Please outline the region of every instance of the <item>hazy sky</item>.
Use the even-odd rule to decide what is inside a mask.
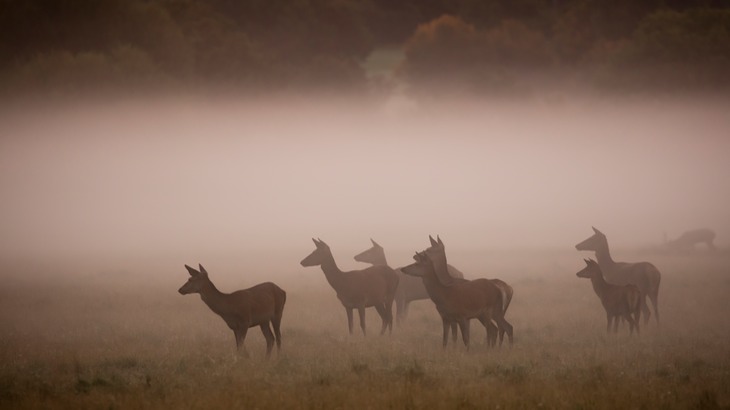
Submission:
[[[367,248],[371,236],[386,246],[423,247],[427,234],[441,234],[452,247],[469,248],[570,247],[591,234],[591,224],[604,231],[611,242],[628,246],[660,243],[663,231],[673,238],[688,228],[705,227],[716,229],[720,246],[730,244],[730,118],[727,104],[665,102],[558,100],[553,101],[467,102],[409,106],[407,110],[386,109],[382,104],[356,104],[341,100],[318,103],[303,100],[257,103],[196,101],[192,100],[88,105],[65,109],[4,112],[0,118],[0,185],[2,196],[0,247],[5,254],[166,252],[199,249],[311,249],[310,236],[320,237],[334,247]]]

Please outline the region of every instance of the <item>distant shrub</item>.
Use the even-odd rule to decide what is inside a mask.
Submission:
[[[426,82],[431,86],[440,85],[459,91],[487,92],[513,90],[518,83],[518,79],[526,73],[541,71],[550,66],[552,60],[548,44],[542,33],[532,30],[520,22],[509,20],[503,22],[489,30],[479,30],[457,17],[445,15],[419,27],[405,45],[404,49],[406,58],[399,72],[410,84],[421,85]]]
[[[682,12],[670,11],[660,11],[653,13],[642,20],[630,39],[613,45],[602,50],[594,49],[591,55],[595,61],[605,64],[598,69],[602,75],[598,77],[604,85],[635,88],[658,88],[672,90],[717,88],[730,86],[730,78],[727,74],[730,70],[730,10],[699,9]]]
[[[130,87],[157,86],[168,79],[151,60],[145,52],[130,46],[119,46],[108,53],[92,52],[73,53],[66,51],[56,51],[39,54],[24,63],[19,64],[4,73],[2,80],[7,90],[61,94],[73,94],[93,90],[119,90]]]

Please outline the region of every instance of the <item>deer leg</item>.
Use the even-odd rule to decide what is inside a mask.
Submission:
[[[502,317],[499,317],[495,319],[500,330],[500,346],[501,348],[503,335],[506,330],[509,341],[511,347],[513,344],[513,326]]]
[[[451,329],[452,337],[453,344],[456,345],[458,337],[458,331],[457,327],[458,325],[456,322],[452,321],[450,325]]]
[[[396,323],[399,328],[404,320],[405,312],[405,303],[404,298],[400,295],[396,295],[395,299],[396,311]]]
[[[613,318],[608,312],[607,315],[607,334],[610,334],[611,332],[611,323]]]
[[[388,323],[387,310],[385,306],[386,305],[379,305],[377,304],[374,306],[377,312],[380,316],[382,321],[382,325],[380,334],[383,335],[388,327]]]
[[[644,324],[647,325],[649,321],[651,315],[651,311],[649,309],[646,299],[646,295],[642,293],[641,300],[641,308],[644,315],[645,315],[644,320]]]
[[[486,339],[487,343],[487,346],[492,347],[496,346],[497,332],[498,328],[494,325],[488,317],[481,316],[478,319],[482,324],[485,328],[487,333]]]
[[[463,342],[468,352],[469,349],[470,341],[470,336],[469,321],[468,319],[464,320],[464,319],[460,321],[458,323],[462,333]]]
[[[275,338],[271,330],[268,322],[267,322],[260,325],[261,330],[266,340],[266,358],[269,359],[275,342]]]
[[[455,328],[455,323],[450,323],[447,319],[446,317],[442,316],[443,336],[442,344],[443,348],[447,348],[449,329],[450,327],[454,326],[454,330]]]
[[[393,300],[387,300],[384,305],[386,314],[389,332],[389,334],[392,334],[393,322]]]
[[[618,330],[618,325],[620,320],[620,316],[614,316],[613,322],[614,324],[613,333],[616,334],[617,334]]]
[[[348,323],[349,334],[352,335],[353,333],[353,309],[349,307],[346,307],[346,311],[347,315]]]
[[[245,339],[248,329],[249,328],[243,327],[245,328],[241,328],[234,330],[234,334],[236,338],[237,350],[240,352],[242,349],[244,356],[244,357],[248,358],[249,356],[244,344]]]
[[[358,309],[360,324],[363,334],[364,335],[366,335],[365,313],[365,308],[364,306],[360,306],[356,309]]]
[[[659,318],[658,303],[658,288],[657,291],[650,294],[650,298],[653,306],[655,317],[655,319],[658,326],[660,322]],[[645,325],[648,321],[648,316],[645,320]]]
[[[276,341],[277,348],[277,352],[279,352],[281,347],[281,335],[280,328],[281,320],[281,316],[276,316],[275,314],[275,316],[271,321]]]

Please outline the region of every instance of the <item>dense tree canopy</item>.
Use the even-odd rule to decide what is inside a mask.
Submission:
[[[481,88],[517,81],[523,76],[560,70],[597,74],[598,84],[653,84],[665,87],[728,86],[730,62],[730,8],[721,0],[407,0],[401,1],[369,0],[0,0],[0,87],[4,90],[77,90],[96,87],[233,86],[243,89],[306,87],[362,87],[367,81],[361,63],[377,47],[402,47],[407,58],[399,70],[400,78],[415,87],[427,83],[454,83]]]

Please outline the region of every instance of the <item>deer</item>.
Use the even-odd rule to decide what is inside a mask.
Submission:
[[[574,246],[580,251],[594,251],[598,263],[608,283],[619,285],[626,285],[630,284],[636,286],[644,296],[648,296],[652,303],[657,326],[660,321],[658,306],[658,298],[661,279],[661,273],[653,264],[646,262],[629,263],[625,262],[615,262],[611,257],[606,236],[594,227],[592,227],[594,234],[590,237]],[[648,324],[651,313],[644,297],[642,297],[642,311],[644,315],[644,325]]]
[[[641,314],[641,307],[642,303],[641,299],[645,297],[637,287],[631,284],[625,285],[614,285],[609,283],[604,279],[602,270],[597,262],[591,259],[584,259],[587,266],[575,274],[580,278],[589,278],[596,294],[599,298],[606,312],[607,320],[607,333],[611,333],[611,326],[613,320],[613,333],[616,334],[618,330],[618,323],[620,318],[624,319],[629,323],[630,329],[630,336],[635,328],[638,335],[639,333],[639,325]]]
[[[396,325],[400,326],[406,319],[410,302],[417,300],[421,300],[430,299],[421,279],[410,275],[405,275],[400,268],[393,269],[399,278],[399,281],[395,296],[396,314]],[[386,259],[384,248],[371,238],[372,247],[354,256],[355,261],[366,263],[373,265],[389,266]],[[455,278],[462,278],[465,276],[459,270],[448,264],[447,268],[450,275]],[[456,324],[454,324],[454,333],[456,330]]]
[[[422,252],[417,252],[414,256],[415,263],[401,268],[405,274],[416,276],[421,278],[428,293],[442,319],[443,331],[442,346],[447,347],[448,333],[452,323],[457,323],[461,332],[464,345],[469,351],[470,341],[469,319],[478,319],[488,330],[492,319],[496,322],[498,327],[504,329],[507,333],[511,345],[513,341],[513,327],[504,319],[502,293],[492,281],[482,278],[471,280],[453,278],[448,273],[444,244],[440,237],[435,241],[430,237],[434,245]]]
[[[387,329],[391,335],[393,319],[392,307],[399,279],[395,272],[388,266],[374,266],[361,270],[343,271],[337,266],[329,246],[320,239],[312,239],[316,247],[314,251],[300,262],[303,267],[320,266],[328,283],[336,292],[338,298],[346,311],[348,322],[349,334],[353,335],[353,310],[357,308],[361,328],[364,336],[366,335],[365,308],[374,307],[382,319],[381,336]]]
[[[712,251],[716,250],[714,243],[716,233],[710,229],[703,228],[701,229],[697,229],[686,231],[676,239],[667,241],[665,236],[665,247],[670,250],[679,251],[690,251],[695,250],[695,246],[700,243],[705,244],[708,250]]]
[[[249,328],[259,326],[266,340],[266,359],[270,358],[274,343],[276,343],[278,355],[281,348],[281,339],[280,326],[286,299],[286,292],[272,282],[264,282],[247,289],[239,290],[229,294],[220,292],[210,279],[208,273],[201,264],[197,270],[187,265],[184,265],[190,276],[187,281],[178,291],[182,295],[198,293],[203,301],[211,310],[222,318],[234,333],[237,351],[243,350],[245,357],[249,357],[244,342]],[[273,327],[273,335],[270,325]]]

